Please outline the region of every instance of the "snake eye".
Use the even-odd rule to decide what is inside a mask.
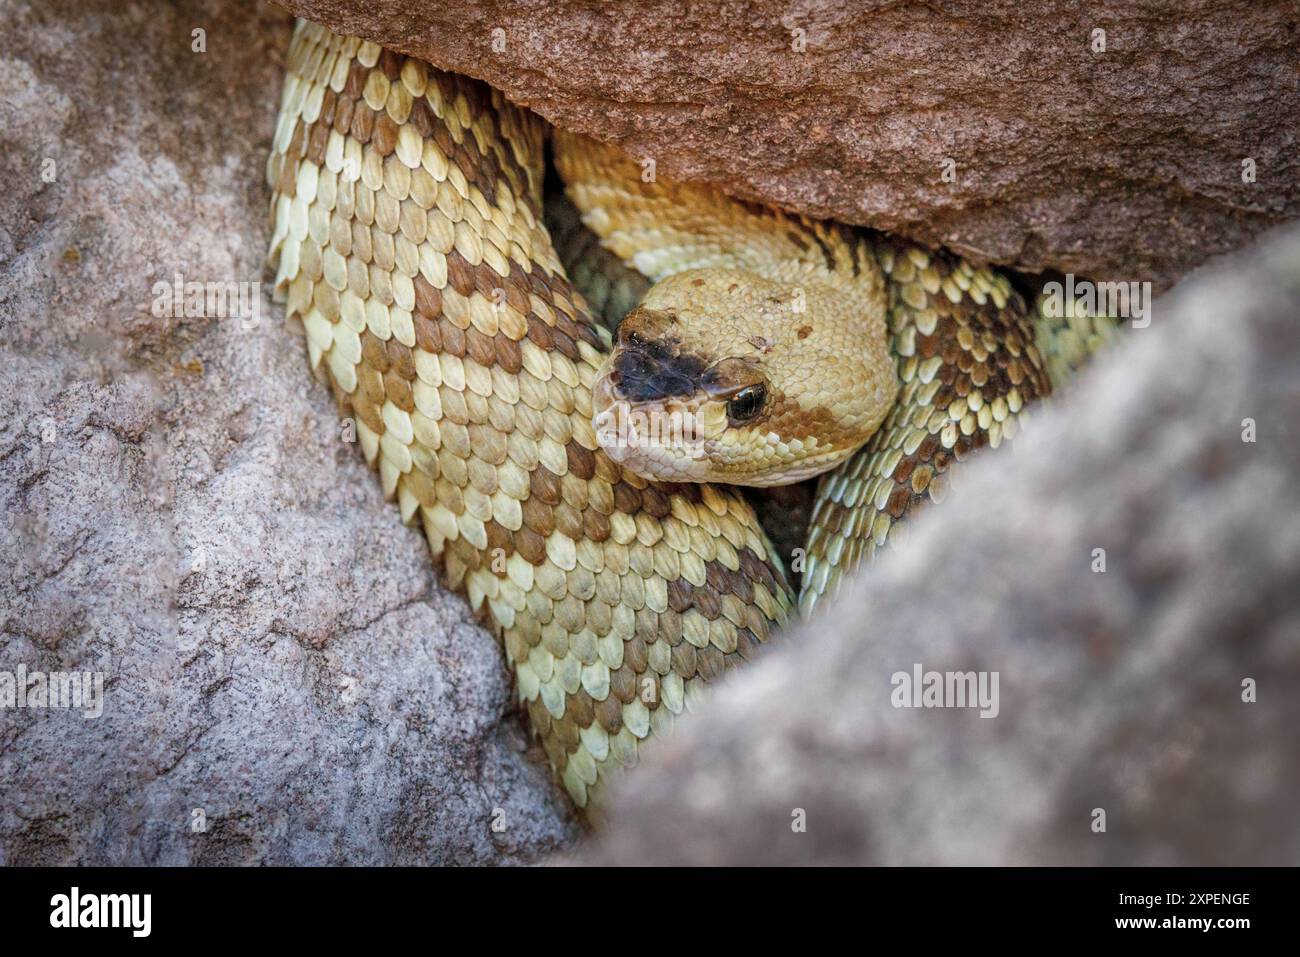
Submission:
[[[727,412],[730,422],[734,425],[749,421],[755,417],[762,409],[767,397],[767,388],[761,383],[746,387],[735,394],[727,403]]]

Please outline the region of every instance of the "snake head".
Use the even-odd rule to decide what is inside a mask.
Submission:
[[[643,478],[666,481],[714,482],[758,486],[788,484],[834,468],[871,437],[888,412],[897,391],[896,372],[885,342],[884,323],[863,323],[831,290],[774,281],[741,269],[686,270],[658,281],[620,325],[615,345],[593,385],[593,422],[599,442],[609,456]]]

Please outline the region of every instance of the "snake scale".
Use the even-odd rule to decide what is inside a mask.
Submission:
[[[556,133],[556,161],[572,199],[603,245],[648,275],[716,264],[717,254],[775,242],[821,260],[824,275],[868,266],[882,277],[879,324],[897,369],[898,393],[867,445],[821,480],[802,565],[802,594],[792,593],[784,566],[743,495],[724,485],[647,481],[605,454],[593,426],[593,391],[612,339],[570,281],[543,222],[544,123],[487,86],[362,40],[299,21],[288,56],[288,73],[269,163],[276,297],[304,328],[311,366],[331,387],[341,414],[354,420],[359,443],[407,523],[419,522],[449,587],[461,590],[498,636],[516,678],[518,694],[558,778],[579,807],[596,805],[611,779],[637,763],[640,747],[694,707],[703,686],[748,659],[801,607],[810,612],[921,503],[941,498],[949,469],[979,448],[1012,438],[1025,406],[1044,395],[1108,333],[1105,324],[1080,316],[1052,324],[1034,318],[1006,278],[941,252],[743,204],[707,190],[642,184],[638,166],[608,147]]]

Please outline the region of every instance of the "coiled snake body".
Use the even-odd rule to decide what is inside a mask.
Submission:
[[[587,806],[652,736],[666,734],[710,680],[750,657],[791,614],[795,603],[783,565],[744,498],[723,485],[649,482],[605,454],[593,426],[593,392],[612,342],[566,277],[542,220],[544,124],[488,87],[370,43],[300,22],[293,39],[282,106],[268,166],[274,226],[270,252],[277,296],[303,324],[312,366],[326,378],[405,522],[419,521],[449,586],[463,590],[501,639],[524,705],[558,777],[578,806]],[[976,448],[1011,438],[1024,405],[1052,390],[1043,352],[1083,355],[1078,336],[1103,335],[1103,326],[1035,323],[1005,278],[949,256],[740,204],[714,193],[640,184],[639,167],[607,147],[557,134],[556,157],[570,195],[604,244],[653,277],[720,265],[719,258],[756,245],[779,257],[781,244],[823,260],[822,272],[871,267],[882,279],[875,323],[895,362],[898,396],[879,408],[869,443],[822,481],[804,556],[802,605],[810,610],[921,501],[940,497],[946,471]]]

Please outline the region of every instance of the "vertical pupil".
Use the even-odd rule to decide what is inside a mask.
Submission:
[[[737,420],[745,420],[753,417],[759,410],[765,398],[765,389],[761,386],[752,386],[744,389],[728,402],[728,412],[730,417]]]

